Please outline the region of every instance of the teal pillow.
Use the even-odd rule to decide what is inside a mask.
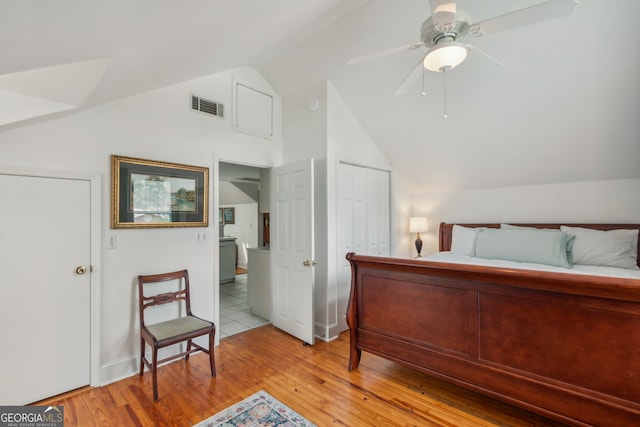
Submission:
[[[486,229],[483,233],[478,233],[476,245],[476,257],[491,259],[499,259],[520,262],[535,263],[570,268],[572,264],[568,255],[568,247],[574,237],[564,232],[553,230],[533,230],[522,228],[512,229]]]
[[[557,232],[559,229],[540,228],[523,226],[517,226],[515,225],[502,223],[500,226],[501,229],[513,229],[539,231],[546,231]],[[570,239],[568,243],[566,248],[567,254],[567,260],[572,267],[575,263],[573,255],[573,246],[575,243],[575,239]],[[569,233],[561,229],[560,231],[565,232],[570,235],[573,233]]]

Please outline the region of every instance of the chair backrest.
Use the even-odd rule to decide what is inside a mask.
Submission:
[[[177,303],[184,302],[186,315],[192,315],[190,301],[189,275],[187,270],[183,270],[173,272],[148,275],[138,275],[139,304],[139,316],[141,325],[145,324],[144,311],[150,307],[171,303]],[[145,293],[145,285],[156,283],[166,282],[169,281],[179,281],[178,290],[158,293],[149,292]]]

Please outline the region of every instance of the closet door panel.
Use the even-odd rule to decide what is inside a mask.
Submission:
[[[345,257],[348,252],[381,256],[390,256],[390,213],[389,172],[363,167],[339,163],[337,178],[337,230],[336,243],[337,302],[338,326],[340,331],[348,329],[346,322],[346,309],[350,290],[351,276],[350,267]]]

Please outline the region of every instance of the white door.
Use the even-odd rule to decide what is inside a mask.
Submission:
[[[2,344],[0,355],[0,401],[4,405],[23,405],[90,384],[90,378],[90,181],[82,180],[6,175],[0,175],[0,193],[2,197],[0,213],[0,337]]]
[[[313,300],[314,286],[314,250],[313,159],[302,161],[273,168],[271,174],[271,242],[270,246],[271,260],[271,321],[273,325],[309,344],[314,344],[314,304]]]

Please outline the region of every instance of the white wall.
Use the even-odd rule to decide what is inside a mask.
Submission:
[[[334,339],[341,331],[337,321],[345,314],[337,312],[337,308],[343,304],[339,304],[338,300],[340,293],[337,288],[337,231],[337,178],[338,162],[342,161],[356,165],[385,170],[392,170],[391,166],[386,158],[366,132],[351,110],[330,82],[326,83],[327,100],[327,187],[329,195],[326,202],[327,230],[327,251],[326,312],[322,313],[323,317],[316,316],[318,320],[318,330],[329,339]],[[392,225],[395,216],[391,214]],[[395,195],[400,198],[400,194]]]
[[[358,164],[387,170],[391,168],[384,156],[368,136],[351,111],[329,82],[324,81],[283,99],[283,163],[314,157],[315,163],[315,259],[317,263],[315,269],[314,307],[315,313],[315,335],[324,340],[328,340],[336,337],[337,312],[336,289],[336,202],[335,198],[336,184],[336,168],[338,160],[343,160]],[[310,108],[315,103],[317,108]]]
[[[26,126],[0,129],[0,170],[33,172],[46,171],[102,176],[102,241],[107,243],[109,237],[117,237],[117,247],[113,249],[102,248],[102,257],[93,261],[95,274],[100,274],[101,290],[101,382],[106,383],[131,374],[137,370],[138,336],[137,301],[135,295],[135,277],[139,274],[154,273],[188,268],[192,277],[193,311],[207,318],[218,321],[218,271],[214,269],[214,259],[218,258],[217,177],[217,163],[219,159],[268,167],[281,163],[281,144],[279,140],[262,139],[231,131],[231,115],[223,120],[190,110],[190,93],[224,103],[228,114],[231,110],[231,76],[236,76],[272,92],[267,82],[253,69],[241,68],[158,90],[70,115],[63,115]],[[210,203],[209,229],[193,228],[110,230],[110,154],[210,167],[211,198]],[[196,234],[205,230],[210,237],[205,243],[197,243]],[[280,118],[281,105],[277,103],[277,113]]]
[[[326,141],[327,137],[326,114],[326,85],[322,82],[283,99],[283,163],[289,163],[304,159],[314,158],[314,222],[315,252],[314,313],[316,324],[325,322],[326,305],[327,239],[327,218],[325,206],[327,198],[326,175]],[[318,99],[318,108],[314,110],[309,108],[309,102]],[[316,326],[316,335],[322,337],[317,332]]]
[[[362,126],[350,108],[329,81],[327,87],[329,112],[327,121],[328,131],[328,155],[333,161],[329,163],[328,186],[336,191],[337,163],[341,161],[357,165],[391,171],[391,251],[394,256],[405,256],[407,238],[406,233],[410,208],[410,194],[408,190],[407,179],[413,176],[409,171],[396,170]],[[336,201],[334,196],[327,202],[331,220],[329,229],[334,232],[329,238],[335,240],[335,229]],[[331,259],[335,259],[335,252],[336,244],[329,244]]]
[[[411,199],[412,215],[426,215],[429,221],[430,231],[421,235],[425,245],[424,254],[432,253],[438,250],[438,227],[440,222],[477,222],[486,223],[513,222],[556,223],[560,222],[583,223],[640,223],[640,178],[632,179],[582,182],[472,190],[413,194]]]
[[[360,166],[388,170],[392,167],[355,117],[352,111],[331,83],[327,81],[327,159],[327,186],[330,190],[326,206],[328,224],[327,267],[327,300],[325,316],[321,325],[323,334],[329,339],[335,338],[344,328],[344,317],[346,313],[337,312],[348,304],[343,300],[348,293],[343,289],[337,289],[340,284],[338,278],[341,269],[348,269],[347,262],[340,254],[341,264],[338,268],[338,221],[337,217],[338,207],[337,203],[338,181],[338,163],[342,161]]]

